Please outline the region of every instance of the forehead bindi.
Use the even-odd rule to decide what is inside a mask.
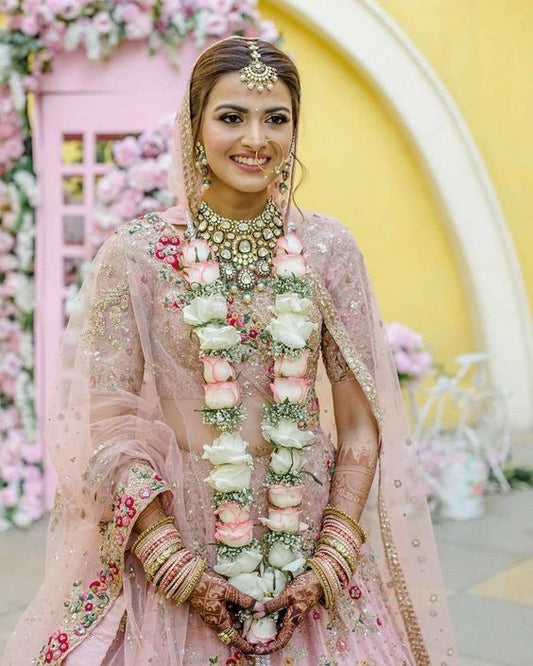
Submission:
[[[286,84],[278,78],[272,90],[259,93],[255,90],[251,90],[241,81],[239,72],[224,74],[217,82],[210,93],[207,109],[213,112],[217,107],[226,106],[236,106],[244,108],[249,111],[263,113],[269,109],[283,107],[290,113],[291,109],[291,99],[289,90]]]

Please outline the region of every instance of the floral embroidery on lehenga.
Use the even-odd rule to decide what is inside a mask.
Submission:
[[[78,580],[73,583],[71,595],[64,600],[65,609],[63,625],[54,632],[42,648],[36,662],[38,666],[46,664],[58,664],[91,631],[106,613],[122,586],[124,552],[132,527],[132,519],[146,507],[156,496],[169,489],[167,483],[147,465],[137,465],[131,468],[127,484],[117,489],[113,511],[113,518],[103,527],[103,538],[100,550],[101,567],[92,580],[84,588],[82,581]]]

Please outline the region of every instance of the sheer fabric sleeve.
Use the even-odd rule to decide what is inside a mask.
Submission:
[[[347,363],[338,346],[326,325],[323,323],[321,338],[321,351],[327,375],[332,385],[347,381],[355,381],[354,375]]]

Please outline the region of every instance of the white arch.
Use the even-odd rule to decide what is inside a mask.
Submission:
[[[490,368],[493,382],[512,395],[511,409],[512,425],[518,432],[533,427],[533,331],[526,291],[517,256],[504,216],[484,163],[466,125],[449,92],[419,51],[389,15],[372,0],[280,0],[268,0],[283,11],[294,16],[328,41],[364,74],[393,111],[411,138],[442,206],[473,313],[474,334],[477,347],[491,353]]]

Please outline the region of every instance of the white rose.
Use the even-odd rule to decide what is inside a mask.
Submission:
[[[209,324],[200,328],[196,328],[195,331],[200,341],[200,349],[204,351],[212,351],[228,349],[240,342],[240,335],[235,327],[227,325]]]
[[[253,572],[262,560],[262,554],[260,550],[256,549],[251,549],[247,550],[243,550],[236,559],[224,558],[219,555],[218,557],[217,564],[213,567],[215,572],[226,577],[233,577],[243,573],[248,573]]]
[[[292,549],[291,547],[279,542],[274,542],[270,548],[268,556],[268,561],[271,566],[280,569],[289,564],[298,558],[301,558],[301,553]]]
[[[282,593],[287,584],[288,580],[288,576],[279,569],[267,567],[264,572],[262,578],[267,590],[268,595],[274,597]]]
[[[274,274],[281,277],[302,277],[307,271],[305,261],[302,255],[278,255],[272,259],[273,269]]]
[[[243,626],[243,636],[251,645],[268,643],[276,637],[278,631],[276,621],[271,615],[260,619],[247,619]]]
[[[241,490],[248,487],[250,485],[252,470],[251,466],[246,463],[239,463],[237,464],[223,464],[214,468],[211,473],[204,481],[212,488],[217,491],[224,492],[229,492]]]
[[[210,444],[203,445],[204,453],[202,458],[208,460],[213,465],[222,465],[230,463],[235,464],[252,463],[252,456],[246,452],[249,443],[242,439],[241,435],[237,433],[223,433]]]
[[[303,462],[303,456],[298,450],[285,448],[280,448],[272,453],[270,457],[270,467],[275,474],[282,475],[287,473],[290,471],[295,472],[301,469]]]
[[[264,437],[276,445],[289,448],[301,449],[312,441],[316,437],[312,431],[299,429],[296,422],[286,419],[280,419],[277,425],[272,425],[264,424],[262,429]]]
[[[311,307],[312,303],[310,299],[302,297],[299,294],[291,292],[276,295],[275,307],[270,309],[277,314],[290,313],[303,315],[307,315]]]
[[[243,573],[233,576],[228,579],[228,583],[240,591],[259,601],[262,601],[268,593],[268,587],[258,572],[251,572],[249,573]]]
[[[208,243],[203,239],[193,239],[184,245],[182,249],[182,253],[184,265],[188,266],[192,264],[209,260],[212,256],[212,250]]]
[[[183,308],[183,317],[186,324],[193,326],[197,326],[213,320],[225,321],[227,313],[227,302],[225,297],[221,294],[206,296],[199,296],[194,298],[191,303]]]
[[[276,318],[273,318],[266,328],[271,334],[274,341],[280,342],[291,348],[300,349],[304,347],[309,337],[318,324],[309,321],[304,315],[285,313]]]

